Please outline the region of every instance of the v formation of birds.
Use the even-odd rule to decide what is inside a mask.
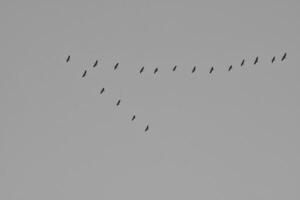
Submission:
[[[256,56],[253,62],[253,65],[257,65],[259,61],[259,58],[260,57]],[[282,62],[286,59],[287,55],[286,51],[281,57],[280,61]],[[82,74],[81,78],[86,78],[87,74],[87,69],[85,69]],[[209,74],[211,74],[215,71],[214,66],[213,66],[208,70]],[[140,75],[141,74],[144,72],[145,68],[146,67],[142,66],[139,71]],[[71,59],[71,55],[68,55],[66,59],[66,63],[69,63]],[[117,62],[112,69],[117,70],[119,66],[119,62]],[[146,124],[145,127],[144,132],[148,132],[149,130],[149,124]],[[120,106],[121,102],[121,98],[116,101],[116,106]],[[174,72],[175,72],[178,67],[176,64],[175,66],[173,66],[171,71]],[[137,117],[134,113],[131,117],[131,121],[134,121]],[[245,59],[242,59],[240,66],[241,67],[243,67],[245,64]],[[98,64],[99,63],[97,59],[93,64],[93,68],[95,68]],[[276,56],[273,56],[271,60],[272,65],[275,62],[276,58]],[[105,91],[105,87],[101,88],[100,92],[101,96]],[[191,71],[191,73],[195,73],[196,69],[196,66],[194,66]],[[227,71],[231,71],[233,69],[233,65],[230,65]],[[155,74],[159,73],[158,72],[158,67],[156,67],[153,72]]]

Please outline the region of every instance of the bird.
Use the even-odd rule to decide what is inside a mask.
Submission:
[[[244,64],[245,62],[245,59],[243,59],[241,63],[241,68]]]
[[[120,63],[116,63],[114,67],[114,70],[116,70],[119,64]]]
[[[196,66],[194,66],[192,70],[192,73],[194,73],[196,69]]]
[[[121,100],[118,100],[116,104],[118,107],[120,104]]]
[[[149,125],[147,125],[145,129],[145,131],[146,133],[149,129]]]
[[[158,71],[158,68],[155,68],[154,73],[155,75]]]
[[[254,64],[255,66],[258,62],[258,55],[255,59]]]
[[[175,65],[172,70],[173,71],[175,71],[177,67],[177,65]]]
[[[232,65],[230,65],[228,69],[228,71],[231,71],[232,67]]]
[[[140,70],[140,74],[144,71],[144,67],[143,66]]]
[[[69,62],[70,60],[70,56],[69,54],[66,60],[66,62]]]
[[[282,57],[281,61],[284,61],[286,59],[287,53],[284,53],[283,57]]]
[[[98,61],[97,59],[93,65],[94,69],[98,64]]]
[[[214,67],[211,67],[210,71],[208,72],[211,73],[212,73],[214,69]]]
[[[136,117],[137,116],[133,115],[131,121],[134,121]]]
[[[87,70],[85,70],[82,75],[82,79],[83,78],[86,76],[87,72]]]
[[[275,56],[274,56],[271,61],[271,63],[274,63],[275,59]]]
[[[105,90],[105,88],[102,88],[100,92],[101,95]]]

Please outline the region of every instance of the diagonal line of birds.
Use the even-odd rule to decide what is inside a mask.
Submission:
[[[251,63],[253,64],[251,65],[257,65],[259,62],[260,59],[257,55]],[[287,59],[287,54],[286,52],[277,60],[280,60],[282,62]],[[82,72],[81,78],[86,78],[88,70],[86,69]],[[208,71],[209,74],[212,74],[215,70],[214,66],[211,66]],[[240,67],[244,67],[246,63],[246,60],[244,59],[243,58],[240,64]],[[143,65],[139,70],[139,74],[140,74],[144,73],[145,69],[145,68]],[[171,68],[171,72],[175,72],[178,68],[178,65],[176,65]],[[71,62],[71,55],[68,55],[65,61],[67,63]],[[149,131],[149,123],[145,125],[144,133]],[[93,64],[92,67],[94,68],[98,66],[99,62],[97,59]],[[117,70],[119,66],[119,62],[118,62],[114,65],[113,70],[115,71]],[[274,64],[276,60],[276,56],[273,56],[271,60],[270,61],[271,64]],[[159,71],[158,67],[156,67],[153,72],[154,76],[155,75],[160,72]],[[117,107],[121,105],[121,99],[118,99],[115,104]],[[132,114],[131,117],[131,121],[135,121],[137,117],[135,114]],[[100,95],[103,95],[105,91],[105,87],[102,87],[100,91]],[[230,66],[226,69],[229,73],[232,69],[233,71],[233,65],[229,65]],[[196,72],[197,68],[197,66],[194,66],[191,71],[192,74]]]

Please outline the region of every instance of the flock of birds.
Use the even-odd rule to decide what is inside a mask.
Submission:
[[[259,60],[259,58],[260,57],[256,56],[253,62],[253,66],[254,65],[258,64]],[[287,55],[286,51],[281,57],[280,60],[282,62],[286,59]],[[88,70],[84,70],[82,74],[81,78],[85,78],[87,75]],[[211,74],[213,73],[215,69],[213,65],[209,70],[209,74]],[[117,70],[119,66],[119,62],[117,62],[112,69]],[[139,71],[139,72],[141,75],[144,71],[145,67],[143,66],[142,66]],[[66,63],[69,63],[71,58],[71,57],[69,54],[66,59]],[[93,68],[95,68],[98,64],[99,63],[97,59],[93,64]],[[144,130],[144,132],[150,131],[149,130],[149,124],[147,124]],[[276,56],[273,56],[271,60],[272,65],[275,62],[276,58]],[[242,68],[245,64],[245,59],[243,59],[240,64],[240,65]],[[121,102],[121,99],[118,99],[116,103],[116,106],[119,106]],[[173,72],[175,72],[178,67],[176,64],[172,69]],[[226,71],[230,71],[234,68],[233,67],[231,64]],[[105,88],[104,87],[100,90],[100,94],[102,94],[105,92]],[[196,69],[196,67],[195,65],[192,69],[191,73],[195,73]],[[155,74],[159,73],[158,72],[158,68],[156,67],[153,72]],[[136,115],[132,115],[131,121],[133,121],[136,119]]]

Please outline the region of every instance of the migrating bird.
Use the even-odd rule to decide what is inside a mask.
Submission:
[[[255,59],[254,64],[255,66],[258,62],[258,55]]]
[[[155,75],[158,71],[158,68],[155,68],[154,73]]]
[[[98,64],[98,61],[97,59],[93,65],[94,69]]]
[[[70,56],[69,54],[66,60],[66,62],[69,62],[70,60]]]
[[[177,67],[177,65],[175,65],[172,70],[175,71]]]
[[[244,64],[245,62],[245,59],[243,59],[241,63],[241,68]]]
[[[121,100],[118,100],[116,104],[118,107],[120,104]]]
[[[211,67],[210,71],[208,72],[211,73],[212,73],[214,69],[214,67]]]
[[[137,116],[133,115],[131,121],[134,121],[136,117]]]
[[[144,71],[144,67],[143,66],[140,70],[140,74]]]
[[[232,67],[232,65],[230,65],[230,68],[229,66],[228,71],[231,71]]]
[[[282,57],[281,61],[284,61],[286,59],[287,53],[284,53],[283,57]]]
[[[116,70],[119,64],[120,63],[116,63],[114,67],[114,70]]]
[[[147,125],[145,129],[145,131],[146,133],[149,129],[149,125]]]
[[[102,88],[100,92],[101,95],[105,90],[105,88]]]
[[[87,70],[85,70],[82,75],[82,79],[83,78],[86,76],[87,72]]]
[[[192,73],[194,73],[196,69],[196,66],[194,66],[192,70]]]
[[[271,63],[274,63],[275,59],[275,56],[274,56],[271,61]]]

